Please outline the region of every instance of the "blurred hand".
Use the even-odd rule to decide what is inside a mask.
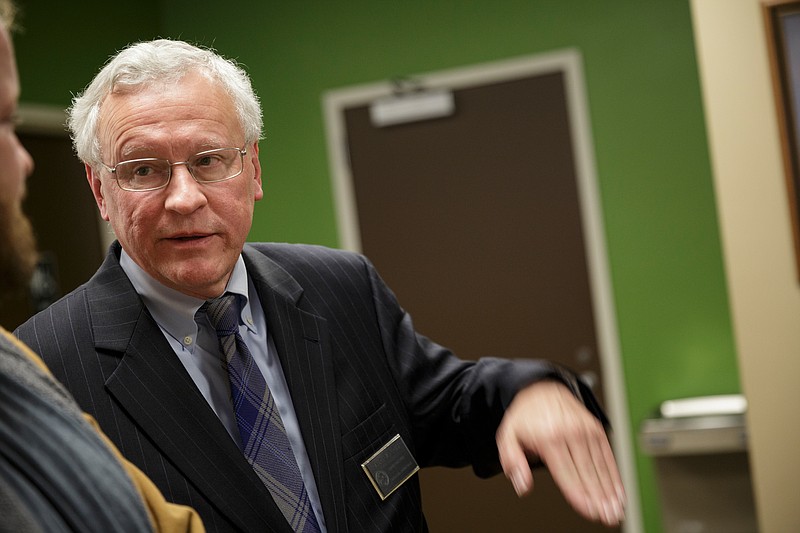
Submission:
[[[555,381],[542,381],[529,386],[518,393],[507,410],[496,436],[500,460],[505,474],[511,481],[518,495],[523,496],[533,489],[534,481],[527,457],[540,459],[546,466],[566,499],[575,510],[588,519],[601,522],[609,526],[617,526],[624,519],[625,493],[608,438],[602,425],[564,385]]]

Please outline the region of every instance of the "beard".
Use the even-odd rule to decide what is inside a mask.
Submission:
[[[22,211],[20,205],[0,202],[0,300],[25,293],[38,258],[33,230],[29,220]]]

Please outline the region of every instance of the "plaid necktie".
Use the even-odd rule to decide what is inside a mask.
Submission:
[[[320,529],[276,405],[264,379],[239,332],[239,309],[235,302],[235,295],[227,293],[221,297],[208,301],[206,311],[212,325],[216,330],[223,356],[223,363],[228,372],[235,415],[240,435],[243,452],[295,532],[318,533]]]

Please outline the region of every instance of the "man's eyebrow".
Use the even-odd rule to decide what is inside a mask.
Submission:
[[[140,144],[130,144],[123,146],[120,152],[120,161],[132,159],[155,157],[160,158],[166,158],[163,156],[156,155],[158,148],[150,144]],[[212,139],[211,138],[201,140],[192,146],[192,154],[208,150],[230,147],[222,141],[218,139]]]
[[[152,157],[152,155],[147,155],[154,153],[154,147],[147,145],[125,145],[120,152],[120,160],[125,160],[133,158],[143,157]]]

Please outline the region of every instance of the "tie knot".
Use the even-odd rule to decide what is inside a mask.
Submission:
[[[234,294],[227,293],[220,297],[206,302],[206,312],[211,324],[215,329],[218,336],[226,336],[235,334],[238,330],[238,306],[235,305],[236,298]]]

